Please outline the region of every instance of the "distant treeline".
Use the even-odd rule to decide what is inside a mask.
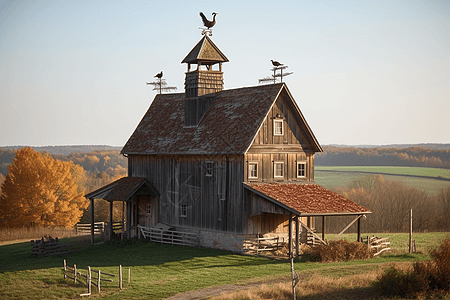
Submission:
[[[450,149],[434,149],[415,146],[406,148],[363,148],[349,147],[327,146],[323,146],[324,152],[316,154],[315,160],[315,164],[319,166],[402,166],[421,167],[450,168]]]

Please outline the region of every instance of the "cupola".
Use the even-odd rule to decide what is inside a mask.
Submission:
[[[197,126],[212,101],[214,93],[223,90],[223,81],[222,62],[229,62],[226,57],[206,34],[202,38],[183,60],[182,63],[187,63],[187,70],[185,80],[185,93],[186,97],[185,104],[185,126]],[[192,71],[191,69],[192,65],[196,65]]]

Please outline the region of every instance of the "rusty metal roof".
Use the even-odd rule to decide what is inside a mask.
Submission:
[[[153,102],[141,121],[121,151],[124,154],[244,154],[252,142],[267,114],[280,93],[284,90],[290,95],[284,83],[266,85],[227,90],[215,93],[213,101],[197,127],[184,127],[184,105],[185,93],[169,94],[160,94],[155,97]],[[306,138],[312,143],[314,151],[322,151],[312,132],[308,131],[310,136]],[[305,121],[306,127],[309,128]]]
[[[269,184],[243,184],[246,188],[273,202],[277,202],[287,207],[289,211],[305,216],[310,215],[351,215],[372,213],[368,209],[348,199],[317,184],[283,184],[271,183]]]
[[[226,57],[220,50],[212,41],[212,40],[205,35],[204,36],[182,61],[182,63],[196,63],[199,61],[206,61],[215,63],[216,62],[227,62],[229,61]]]
[[[130,201],[134,195],[138,192],[144,191],[149,194],[155,196],[159,195],[157,191],[146,178],[136,177],[123,177],[103,187],[85,195],[86,198],[90,198],[103,199],[109,201]]]

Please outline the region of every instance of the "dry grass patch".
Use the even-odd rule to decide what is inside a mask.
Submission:
[[[302,278],[296,287],[296,293],[297,299],[356,299],[361,300],[382,297],[374,286],[374,282],[381,276],[386,268],[393,267],[398,269],[411,270],[412,266],[410,262],[406,263],[389,263],[384,266],[374,270],[364,271],[362,273],[344,276],[336,278],[335,276],[327,276],[325,270],[311,274],[305,273],[300,275]],[[289,280],[285,282],[272,284],[263,284],[259,287],[246,290],[242,290],[210,298],[212,300],[228,300],[247,299],[252,300],[273,299],[277,300],[286,299],[292,299],[292,282]]]
[[[75,231],[72,229],[63,228],[27,227],[20,228],[0,228],[0,244],[4,245],[9,244],[20,242],[26,240],[39,239],[50,236],[54,238],[58,237],[59,239],[71,237],[76,236]]]

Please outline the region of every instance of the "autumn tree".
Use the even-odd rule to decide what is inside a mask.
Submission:
[[[0,213],[1,225],[7,227],[34,226],[50,226],[55,225],[67,227],[72,227],[77,223],[88,205],[88,201],[84,196],[84,192],[77,186],[77,181],[83,174],[83,168],[71,162],[65,162],[53,159],[50,155],[37,152],[31,148],[27,147],[17,151],[16,155],[12,163],[8,168],[8,173],[2,185],[2,194],[0,198]]]

